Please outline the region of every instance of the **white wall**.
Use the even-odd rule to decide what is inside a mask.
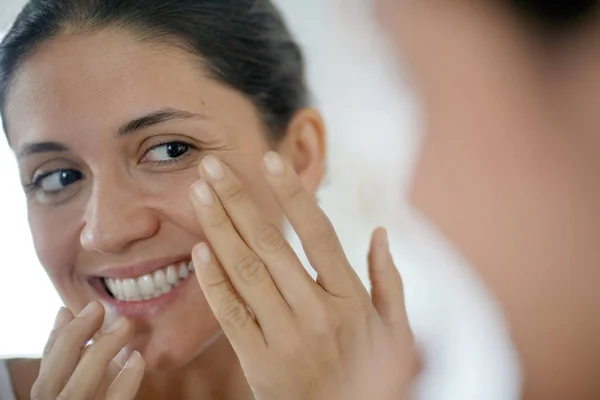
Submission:
[[[405,280],[410,317],[429,365],[419,392],[423,399],[500,400],[513,398],[518,381],[514,355],[498,308],[467,265],[436,233],[414,221],[404,198],[418,140],[415,107],[389,56],[374,24],[369,15],[368,2],[360,0],[278,0],[304,47],[309,63],[309,77],[319,108],[325,113],[330,135],[330,177],[320,197],[322,205],[336,225],[349,256],[362,277],[366,277],[365,258],[369,235],[373,227],[382,224],[390,227],[395,256]],[[35,257],[26,223],[25,206],[11,153],[4,143],[0,143],[0,184],[3,188],[0,206],[0,248],[5,260],[3,277],[0,281],[0,356],[39,354],[43,346],[59,301]],[[0,0],[0,28],[11,19],[22,0]]]

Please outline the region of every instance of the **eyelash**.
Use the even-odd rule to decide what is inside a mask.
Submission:
[[[191,144],[183,141],[171,140],[166,140],[155,145],[146,150],[142,159],[151,151],[155,150],[170,144],[175,144],[184,145],[190,149],[178,157],[165,160],[156,161],[152,162],[160,167],[172,165],[180,162],[189,155],[189,150],[197,150],[197,148]],[[41,186],[44,179],[62,170],[63,169],[57,169],[42,173],[38,175],[35,175],[30,183],[24,185],[25,192],[28,194],[34,193],[37,191],[41,190]]]
[[[189,148],[187,152],[182,155],[178,157],[167,160],[159,161],[152,162],[159,166],[167,166],[175,164],[179,162],[184,158],[189,155],[189,150],[193,150],[197,150],[197,148],[191,144],[180,140],[166,140],[159,143],[151,147],[144,152],[142,159],[144,159],[150,151],[155,150],[170,144],[178,144],[183,145]]]
[[[41,185],[44,179],[61,170],[53,170],[37,175],[35,175],[30,183],[24,185],[25,190],[27,194],[36,192],[36,191],[41,189]]]

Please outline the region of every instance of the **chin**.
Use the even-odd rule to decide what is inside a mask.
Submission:
[[[213,318],[199,329],[183,328],[166,332],[155,331],[147,333],[135,335],[133,339],[119,354],[115,360],[122,368],[133,351],[138,351],[144,359],[147,372],[166,372],[183,368],[201,356],[219,339],[223,337],[223,333],[217,321]]]

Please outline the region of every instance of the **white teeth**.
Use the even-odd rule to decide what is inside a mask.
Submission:
[[[152,298],[155,290],[154,285],[154,280],[152,275],[145,275],[137,279],[137,284],[143,298],[148,299]]]
[[[127,279],[123,281],[124,291],[125,296],[126,300],[133,300],[140,297],[140,295],[138,287],[136,281],[133,279]]]
[[[181,263],[179,267],[179,277],[182,279],[184,279],[188,277],[189,275],[189,271],[187,268],[187,263]]]
[[[125,294],[124,285],[122,280],[115,280],[116,291],[112,293],[119,299],[123,299],[125,298]]]
[[[172,265],[167,268],[167,272],[166,277],[167,275],[167,282],[172,285],[173,285],[179,281],[178,271],[175,266]]]
[[[168,284],[165,273],[162,269],[157,271],[156,271],[154,275],[154,281],[157,288],[161,288],[168,285]]]
[[[110,293],[115,293],[117,292],[117,288],[116,281],[112,280],[111,280],[106,281],[108,289],[112,292]]]
[[[144,275],[135,279],[114,279],[106,278],[104,279],[106,286],[115,299],[119,301],[137,301],[146,300],[160,296],[169,292],[183,281],[194,271],[192,262],[183,262],[158,270],[151,274]]]

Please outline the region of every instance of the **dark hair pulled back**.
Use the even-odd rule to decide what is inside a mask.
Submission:
[[[288,29],[280,13],[270,0],[29,0],[0,45],[0,111],[3,112],[11,81],[16,71],[39,46],[66,31],[87,34],[106,28],[120,28],[132,33],[142,40],[168,41],[197,56],[213,78],[241,92],[251,100],[262,114],[273,140],[280,139],[294,114],[309,103],[309,94],[304,75],[304,63],[301,51]]]

